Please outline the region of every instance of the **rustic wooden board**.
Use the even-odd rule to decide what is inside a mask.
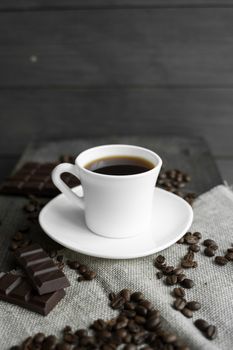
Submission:
[[[199,194],[206,191],[222,182],[219,172],[206,144],[201,138],[174,137],[166,136],[168,137],[156,137],[148,138],[132,137],[118,137],[81,139],[74,141],[69,141],[45,143],[32,145],[27,149],[17,166],[19,166],[29,160],[42,161],[56,160],[60,154],[68,153],[74,155],[91,146],[109,143],[124,143],[135,144],[145,146],[159,153],[163,160],[166,168],[179,168],[191,174],[192,174],[192,181],[188,189]],[[0,270],[6,270],[14,266],[14,261],[8,249],[10,238],[22,224],[26,223],[26,217],[22,208],[27,200],[22,197],[6,196],[0,195],[0,219],[1,223],[0,228]],[[54,246],[54,244],[43,232],[37,224],[33,224],[31,230],[31,237],[47,246]]]
[[[233,0],[97,0],[78,0],[80,1],[72,0],[6,0],[1,0],[0,5],[0,9],[7,10],[17,10],[50,9],[68,9],[97,8],[101,8],[105,7],[110,8],[117,8],[138,7],[142,8],[149,7],[151,8],[158,7],[200,7],[206,6],[211,7],[216,7],[233,6]]]
[[[0,138],[0,155],[5,154],[19,155],[26,146],[28,142],[54,139],[75,138],[90,136],[127,135],[151,136],[161,134],[201,135],[206,138],[214,155],[233,155],[232,139],[233,121],[232,114],[233,108],[232,89],[149,89],[139,90],[115,89],[85,90],[65,89],[49,90],[48,89],[26,89],[0,90],[0,128],[2,135],[8,135]]]
[[[29,86],[44,87],[65,86],[86,87],[139,86],[164,87],[170,86],[215,87],[233,87],[233,66],[232,62],[233,50],[232,42],[233,32],[233,8],[153,8],[151,9],[110,9],[90,10],[0,12],[1,29],[0,34],[0,87],[22,87]]]

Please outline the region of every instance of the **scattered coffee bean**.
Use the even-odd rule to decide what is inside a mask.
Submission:
[[[202,319],[197,319],[194,323],[197,328],[202,331],[205,331],[208,327],[209,326],[208,322]]]
[[[167,285],[173,285],[177,283],[177,276],[174,274],[170,275],[167,276],[165,281]]]
[[[165,258],[164,256],[160,255],[156,257],[155,261],[160,264],[164,264],[166,259]]]
[[[174,296],[179,298],[183,298],[185,295],[185,290],[183,288],[179,287],[175,288],[174,287],[173,292]]]
[[[42,344],[45,338],[45,337],[44,333],[37,333],[33,338],[33,343],[37,345]]]
[[[75,260],[73,261],[68,260],[67,263],[67,264],[70,268],[76,270],[74,269],[78,269],[80,265],[78,261]]]
[[[191,318],[193,315],[193,311],[186,307],[181,310],[181,311],[184,316],[188,318]]]
[[[175,243],[182,244],[184,243],[184,237],[181,238]]]
[[[215,255],[215,251],[209,247],[206,247],[204,250],[204,254],[209,257],[213,257]]]
[[[143,293],[139,292],[134,292],[131,296],[131,300],[137,302],[144,299],[144,297]]]
[[[116,310],[117,309],[122,309],[125,302],[125,299],[123,297],[119,296],[117,296],[111,303],[111,307]]]
[[[214,240],[210,239],[205,239],[207,240],[204,240],[203,244],[207,247],[211,245],[216,245],[216,242]]]
[[[227,258],[223,256],[216,256],[215,259],[215,263],[221,266],[223,266],[227,264],[228,262]]]
[[[186,275],[184,274],[179,274],[177,277],[177,282],[179,283],[183,281],[186,277]]]
[[[126,301],[130,301],[131,291],[128,289],[123,289],[120,293],[120,294],[125,300]]]
[[[184,270],[181,268],[177,268],[173,270],[173,274],[177,275],[177,276],[181,274],[183,274]]]
[[[156,273],[157,278],[160,279],[163,277],[163,273],[160,271]]]
[[[181,298],[176,298],[173,304],[173,305],[176,310],[182,310],[186,305],[187,301],[185,299]]]
[[[216,326],[212,325],[209,325],[205,331],[205,334],[208,339],[212,340],[216,338],[217,336],[217,330]]]
[[[192,244],[189,246],[189,250],[194,251],[192,252],[196,252],[195,253],[200,251],[200,246],[196,244]]]
[[[194,285],[194,284],[193,280],[186,278],[184,280],[180,282],[181,286],[188,289],[192,288]]]
[[[166,275],[168,275],[173,274],[174,268],[174,266],[164,266],[166,267],[162,268],[162,272]]]
[[[199,232],[194,232],[193,235],[195,236],[200,240],[202,238],[202,234]]]
[[[200,309],[201,308],[201,304],[200,303],[195,301],[190,301],[192,302],[187,302],[186,307],[191,310],[194,311],[196,311]]]
[[[229,261],[233,261],[233,252],[229,252],[229,250],[225,256],[225,258]]]

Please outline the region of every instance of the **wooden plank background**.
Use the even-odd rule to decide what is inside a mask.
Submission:
[[[233,0],[162,0],[81,0],[77,2],[73,0],[32,0],[1,0],[0,5],[0,157],[3,174],[7,173],[11,165],[29,141],[94,136],[121,135],[156,135],[163,134],[200,135],[206,138],[223,172],[223,176],[232,182],[233,178],[233,24]]]

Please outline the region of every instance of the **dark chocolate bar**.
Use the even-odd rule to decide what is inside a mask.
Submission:
[[[59,190],[55,187],[51,179],[51,173],[54,168],[59,162],[42,163],[34,162],[28,162],[23,165],[20,169],[7,179],[3,183],[0,188],[0,193],[4,194],[21,195],[34,195],[42,197],[47,197],[51,198],[59,194]],[[69,174],[63,174],[62,177],[69,187],[74,187],[80,184],[79,180],[73,176]]]
[[[25,308],[30,310],[41,314],[45,316],[52,310],[65,295],[65,291],[62,289],[48,294],[40,295],[35,291],[29,282],[26,277],[19,276],[11,273],[0,273],[0,299],[8,302]]]
[[[27,274],[32,284],[37,291],[41,295],[46,294],[54,291],[68,287],[70,284],[66,276],[65,275],[43,249],[39,244],[32,244],[32,245],[22,248],[17,249],[14,254],[18,262]]]

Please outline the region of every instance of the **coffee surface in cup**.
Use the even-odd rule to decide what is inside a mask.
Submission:
[[[125,175],[132,175],[142,173],[152,169],[156,166],[153,163],[145,159],[140,157],[126,156],[112,156],[110,157],[100,158],[90,162],[84,166],[85,168],[96,173],[108,175],[116,175],[120,176]]]

